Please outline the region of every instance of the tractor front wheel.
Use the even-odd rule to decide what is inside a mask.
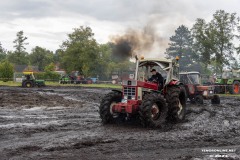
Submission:
[[[218,95],[214,95],[213,98],[212,100],[211,98],[211,103],[214,104],[220,104],[220,97]]]
[[[175,122],[181,121],[184,120],[185,116],[186,108],[186,92],[184,88],[185,87],[179,86],[168,86],[167,89],[167,93],[166,97],[168,105],[168,110],[169,108],[168,115],[168,120]]]
[[[197,105],[198,104],[202,105],[204,103],[203,100],[203,96],[202,95],[198,95],[195,97],[195,101]]]
[[[150,128],[160,127],[165,122],[167,115],[168,109],[166,105],[166,103],[164,99],[160,94],[154,93],[150,93],[145,96],[142,103],[140,107],[140,111],[139,112],[142,125],[146,127],[152,127]]]
[[[122,116],[118,113],[113,113],[112,110],[113,105],[119,102],[121,102],[122,96],[121,92],[118,92],[115,91],[108,93],[102,100],[100,104],[99,109],[100,118],[102,119],[102,123],[105,124],[116,122],[114,121],[119,117],[121,117]]]

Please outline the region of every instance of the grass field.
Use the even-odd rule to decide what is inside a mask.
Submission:
[[[47,86],[80,86],[85,87],[100,88],[107,88],[120,89],[121,87],[121,85],[107,84],[60,84],[57,82],[48,82],[47,80],[46,85]],[[20,82],[16,82],[10,81],[6,82],[0,81],[0,86],[21,86],[21,83]]]
[[[219,96],[234,97],[240,97],[240,94],[219,94]]]
[[[60,84],[57,82],[51,82],[47,81],[46,84],[46,86],[80,86],[85,87],[100,88],[105,88],[120,89],[121,87],[121,85],[107,84]],[[0,81],[0,86],[19,86],[20,88],[21,84],[20,82],[16,82],[10,81],[6,82]],[[230,94],[219,94],[219,96],[235,97],[240,97],[240,94],[236,95]]]
[[[121,88],[121,85],[107,84],[60,84],[57,82],[46,82],[46,85],[49,86],[78,86],[87,87],[91,87],[96,88],[94,87],[101,88],[117,88],[115,89]]]
[[[21,86],[21,83],[17,82],[10,81],[6,82],[0,81],[0,86]]]

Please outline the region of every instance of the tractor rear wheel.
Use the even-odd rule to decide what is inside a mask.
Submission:
[[[214,95],[213,98],[212,100],[211,98],[211,103],[214,104],[220,104],[220,97],[218,95]]]
[[[105,124],[111,123],[115,122],[116,119],[120,117],[121,117],[121,115],[117,113],[113,113],[112,110],[113,105],[119,102],[121,102],[122,96],[121,92],[118,92],[115,91],[108,93],[102,100],[100,104],[99,109],[100,118],[102,119],[102,123]]]
[[[239,94],[240,92],[240,82],[238,81],[234,81],[232,85],[232,87],[230,87],[230,93],[233,94]]]
[[[176,122],[184,120],[185,116],[186,108],[186,95],[185,88],[181,86],[168,86],[167,89],[167,93],[166,97],[168,105],[168,120],[173,121],[171,122]]]
[[[22,83],[22,87],[31,88],[34,86],[33,82],[31,81],[25,81]]]
[[[140,111],[139,112],[142,125],[146,127],[153,127],[151,128],[160,127],[165,122],[167,115],[168,109],[166,105],[166,103],[164,99],[160,94],[155,93],[151,93],[146,95],[145,95],[141,105],[140,107]]]

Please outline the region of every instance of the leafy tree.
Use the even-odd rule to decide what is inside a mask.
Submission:
[[[53,60],[56,64],[56,62],[60,62],[61,54],[62,56],[63,50],[61,49],[57,49],[55,52],[54,57],[53,55]]]
[[[1,63],[0,64],[0,75],[4,82],[5,80],[5,82],[13,78],[13,74],[14,72],[13,65],[8,61],[6,60]]]
[[[45,70],[43,77],[44,75],[44,79],[53,80],[59,80],[60,76],[58,73],[54,72],[55,68],[55,67],[54,63],[51,63],[45,67],[44,72]]]
[[[103,44],[99,45],[99,54],[100,56],[96,65],[96,70],[95,68],[96,74],[94,74],[99,76],[99,79],[109,80],[110,77],[111,79],[111,73],[116,72],[121,73],[127,71],[129,71],[131,67],[134,68],[135,68],[135,64],[131,62],[127,59],[119,58],[120,57],[115,57],[116,54],[112,53],[114,52],[114,47],[115,47],[113,43],[106,43],[108,44]]]
[[[90,76],[94,74],[94,70],[96,69],[96,65],[100,55],[98,54],[99,52],[98,45],[96,41],[93,36],[94,36],[94,34],[91,29],[90,27],[86,27],[80,26],[79,28],[75,28],[73,33],[69,34],[68,33],[68,38],[67,40],[63,42],[62,46],[63,54],[62,52],[61,62],[62,66],[69,72],[74,71],[78,71],[82,74],[86,76]]]
[[[238,26],[239,25],[237,21],[236,13],[226,13],[226,12],[222,10],[218,10],[213,16],[213,20],[210,22],[209,26],[212,32],[214,39],[214,44],[212,48],[213,50],[214,55],[213,55],[216,62],[217,63],[216,70],[222,72],[223,66],[224,65],[230,65],[229,61],[234,59],[233,56],[235,49],[233,39],[234,41],[235,33],[234,33]]]
[[[53,52],[50,51],[44,48],[42,48],[38,46],[37,45],[34,49],[33,47],[31,54],[29,56],[29,60],[32,65],[37,65],[40,71],[43,71],[46,66],[50,64],[50,63],[54,61],[54,56]]]
[[[8,56],[8,60],[13,63],[16,64],[28,64],[28,60],[27,53],[25,50],[26,50],[25,45],[27,45],[29,44],[25,42],[27,39],[27,37],[25,37],[23,31],[19,31],[16,36],[18,37],[12,42],[16,45],[14,45],[15,51],[13,52],[9,52]]]
[[[99,57],[97,62],[95,66],[95,69],[93,73],[93,76],[98,77],[100,78],[98,79],[102,79],[106,80],[108,79],[111,72],[110,64],[111,60],[110,56],[111,56],[112,51],[111,48],[108,43],[107,44],[103,44],[99,45],[99,50],[98,55]]]
[[[204,19],[202,19],[198,18],[192,29],[193,34],[192,34],[195,40],[194,43],[194,47],[193,47],[195,52],[199,55],[199,59],[202,61],[205,66],[206,69],[207,67],[207,66],[210,62],[211,45],[212,41],[211,41],[209,33],[207,24]]]
[[[45,67],[44,71],[46,72],[50,72],[54,71],[55,67],[54,63],[51,63]]]
[[[1,41],[0,43],[0,62],[6,59],[6,51],[2,46]]]
[[[237,56],[230,62],[230,69],[240,69],[240,62],[238,61],[240,58],[240,56],[235,55]]]
[[[179,56],[180,60],[179,61],[180,66],[180,70],[187,70],[188,67],[193,64],[194,59],[196,59],[196,55],[194,53],[192,49],[193,41],[193,37],[192,39],[191,33],[187,27],[183,25],[180,25],[175,31],[175,35],[171,36],[170,39],[169,47],[166,51],[168,59],[169,58],[174,58],[177,56]]]
[[[234,51],[236,51],[236,47],[234,45],[234,40],[237,35],[236,34],[237,27],[239,26],[238,19],[236,16],[236,13],[228,13],[223,10],[217,10],[213,16],[213,19],[208,23],[207,23],[202,19],[197,19],[196,23],[194,25],[192,30],[195,41],[194,47],[197,53],[199,53],[201,61],[207,66],[209,64],[214,63],[215,65],[215,72],[222,72],[224,65],[229,65],[230,63],[229,62],[234,59],[233,56]]]
[[[21,53],[25,51],[27,49],[23,46],[26,45],[27,45],[29,44],[25,42],[27,39],[28,38],[24,36],[24,32],[23,31],[19,31],[18,33],[17,31],[17,38],[12,42],[15,43],[14,48],[15,48],[17,53]]]

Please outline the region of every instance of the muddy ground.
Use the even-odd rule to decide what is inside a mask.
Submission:
[[[207,101],[202,106],[192,105],[188,104],[186,120],[183,123],[173,124],[168,123],[163,129],[154,129],[144,128],[137,124],[128,122],[122,124],[110,125],[102,125],[98,113],[98,108],[101,97],[111,90],[105,89],[98,89],[66,87],[53,87],[26,89],[15,87],[0,87],[0,159],[24,160],[31,159],[37,160],[42,159],[81,159],[85,160],[92,159],[143,159],[191,159],[195,160],[204,159],[217,159],[216,157],[222,156],[222,159],[240,159],[240,99],[233,97],[221,97],[221,105],[213,106]],[[215,152],[226,152],[227,148],[229,153],[212,153]],[[211,149],[214,151],[210,153],[205,153]]]

